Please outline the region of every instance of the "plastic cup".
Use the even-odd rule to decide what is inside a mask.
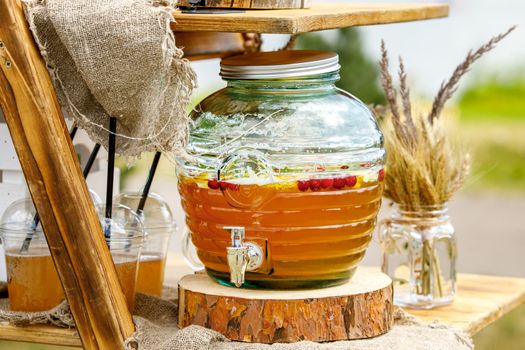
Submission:
[[[150,193],[147,199],[140,217],[144,225],[144,229],[146,237],[140,258],[137,285],[137,292],[161,297],[164,278],[164,274],[167,252],[170,238],[176,229],[171,210],[167,203],[158,194]],[[130,192],[119,195],[115,202],[133,209],[137,211],[142,194],[139,192]]]
[[[145,236],[143,225],[138,215],[131,209],[122,205],[116,204],[112,206],[112,219],[105,218],[105,205],[98,205],[97,209],[102,227],[116,270],[120,284],[126,298],[127,305],[129,310],[133,312],[134,306],[139,259]]]
[[[28,199],[22,199],[12,204],[5,212],[0,225],[0,234],[4,245],[8,282],[7,286],[8,290],[10,309],[14,311],[24,311],[29,312],[49,310],[58,305],[64,298],[63,290],[50,253],[44,234],[41,228],[33,230],[32,225],[35,211],[32,202]],[[21,249],[28,237],[32,237],[27,249]]]
[[[36,210],[30,198],[25,198],[14,202],[5,210],[0,221],[0,237],[4,246],[8,284],[8,289],[10,309],[14,311],[23,311],[27,312],[44,311],[51,309],[59,304],[64,298],[64,294],[46,239],[36,215]],[[90,191],[95,204],[99,203],[99,198],[94,192]]]

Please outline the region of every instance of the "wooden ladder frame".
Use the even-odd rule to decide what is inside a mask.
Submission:
[[[91,350],[100,349],[122,349],[124,340],[134,333],[134,325],[126,304],[99,221],[63,118],[53,86],[45,64],[31,35],[20,0],[1,0],[0,5],[0,104],[14,144],[34,203],[41,219],[43,229],[78,330],[84,348]]]

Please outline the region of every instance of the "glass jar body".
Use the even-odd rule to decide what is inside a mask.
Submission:
[[[231,244],[231,237],[224,227],[241,226],[246,230],[245,240],[259,246],[263,254],[262,265],[256,270],[247,272],[244,287],[261,288],[291,288],[322,287],[344,283],[350,278],[361,260],[370,241],[381,199],[382,191],[384,153],[382,136],[370,111],[356,98],[336,88],[337,74],[327,74],[303,79],[282,79],[259,81],[229,81],[228,86],[205,99],[195,110],[187,148],[190,158],[178,158],[179,189],[191,236],[199,257],[211,277],[223,284],[230,284],[230,271],[227,260],[227,249]]]
[[[456,290],[456,263],[457,251],[455,235],[455,231],[449,219],[446,205],[411,208],[404,206],[397,206],[395,213],[388,219],[382,221],[379,226],[379,233],[382,252],[382,270],[394,280],[394,301],[396,305],[420,309],[428,309],[452,303]]]

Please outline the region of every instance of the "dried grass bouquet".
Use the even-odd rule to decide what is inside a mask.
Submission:
[[[415,113],[412,107],[405,69],[402,58],[400,58],[399,74],[401,107],[398,103],[398,93],[393,85],[393,79],[389,71],[389,58],[384,42],[382,42],[382,58],[380,63],[382,80],[388,103],[387,115],[378,112],[382,117],[382,125],[387,153],[387,171],[385,181],[386,185],[384,195],[388,198],[410,210],[423,207],[445,204],[461,188],[470,170],[470,160],[468,154],[455,151],[447,135],[444,119],[441,115],[445,104],[452,96],[457,89],[459,81],[469,70],[472,64],[495,47],[502,40],[516,28],[512,27],[506,32],[494,37],[475,51],[470,51],[463,62],[457,67],[448,81],[442,83],[429,114]]]

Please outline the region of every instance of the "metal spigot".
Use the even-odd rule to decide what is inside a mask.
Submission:
[[[245,235],[245,231],[244,227],[224,227],[225,230],[230,231],[232,245],[227,248],[227,259],[230,272],[230,282],[234,284],[237,287],[241,287],[245,280],[245,275],[246,271],[254,271],[261,267],[263,260],[263,253],[261,248],[257,244],[250,242],[243,242]]]

